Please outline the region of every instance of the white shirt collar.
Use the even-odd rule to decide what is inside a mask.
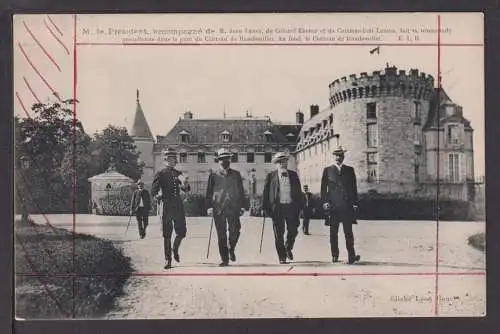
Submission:
[[[335,163],[333,164],[340,170],[344,164],[342,163],[339,165],[338,165]]]

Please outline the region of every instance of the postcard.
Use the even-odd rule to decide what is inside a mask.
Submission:
[[[198,319],[414,317],[481,317],[486,316],[484,80],[484,22],[482,13],[106,14],[26,14],[14,16],[15,201],[15,308],[17,320],[54,319]]]

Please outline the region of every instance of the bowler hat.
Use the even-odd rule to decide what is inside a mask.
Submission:
[[[216,154],[216,159],[217,161],[224,158],[228,158],[232,157],[232,153],[228,150],[224,148],[222,148],[218,150]]]
[[[272,163],[276,163],[283,160],[288,160],[289,158],[287,154],[283,152],[279,152],[275,154],[272,159]]]

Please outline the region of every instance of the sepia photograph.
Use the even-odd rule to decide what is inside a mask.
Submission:
[[[482,317],[486,315],[485,207],[484,26],[482,13],[306,13],[302,14],[29,14],[14,16],[15,222],[15,311],[17,320],[62,319],[196,319],[419,317]]]

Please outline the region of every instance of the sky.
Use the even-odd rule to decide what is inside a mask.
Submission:
[[[321,109],[328,107],[328,84],[340,77],[383,69],[387,63],[407,71],[416,68],[437,78],[438,59],[436,46],[380,46],[380,54],[370,54],[371,46],[242,46],[159,46],[83,45],[77,48],[77,97],[80,102],[77,107],[77,114],[89,134],[101,130],[109,124],[131,128],[136,106],[136,90],[139,89],[141,105],[154,135],[165,135],[186,110],[192,111],[195,118],[221,118],[225,110],[227,117],[243,117],[247,109],[254,117],[267,116],[276,121],[295,122],[295,111],[301,109],[309,119],[309,105],[318,104]],[[72,17],[56,15],[50,18],[57,24],[53,26],[47,17],[30,16],[15,20],[14,41],[18,42],[54,89],[71,97],[73,84]],[[484,175],[484,63],[483,46],[441,46],[440,66],[443,77],[442,85],[452,100],[463,107],[464,114],[474,129],[475,175]],[[42,101],[50,90],[26,59],[18,45],[15,49],[15,89],[28,107],[34,101],[34,97],[27,87],[26,80]],[[33,34],[43,31],[36,37],[56,61],[60,71],[34,40],[24,25],[30,26]],[[111,24],[102,17],[81,18],[80,25],[90,25],[86,20],[104,27]],[[465,31],[461,20],[444,17],[443,22],[456,31]],[[143,22],[144,18],[132,21],[121,16],[111,26],[119,26],[125,22]],[[456,36],[476,41],[473,31]],[[24,114],[18,100],[14,108],[15,114]],[[358,25],[367,20],[366,16],[360,16]],[[154,20],[161,20],[162,16],[155,16]],[[406,18],[399,17],[398,22]]]

